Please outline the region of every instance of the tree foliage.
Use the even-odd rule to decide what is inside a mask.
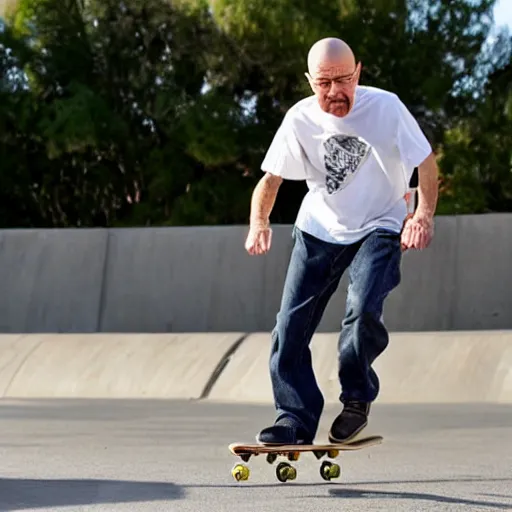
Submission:
[[[442,157],[441,162],[444,173],[443,188],[443,200],[440,213],[486,213],[492,211],[512,211],[512,61],[507,66],[494,72],[484,90],[481,101],[474,116],[460,120],[452,129],[446,131],[444,145],[447,151]]]
[[[489,44],[494,0],[430,0],[349,0],[308,2],[304,0],[216,0],[210,4],[203,0],[19,0],[0,33],[0,222],[2,227],[36,227],[221,224],[247,223],[252,190],[261,173],[260,164],[286,109],[310,92],[304,75],[307,51],[313,42],[324,36],[340,36],[350,43],[363,66],[362,83],[395,91],[415,114],[439,154],[443,176],[440,213],[461,213],[511,210],[512,184],[511,161],[511,74],[510,39],[505,32]],[[273,222],[292,222],[305,190],[304,183],[287,183],[280,193],[273,216]]]

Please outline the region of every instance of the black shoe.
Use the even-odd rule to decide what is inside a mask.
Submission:
[[[334,421],[329,432],[329,440],[333,443],[343,443],[352,439],[364,429],[368,423],[368,417],[370,409],[370,403],[349,400],[344,403],[344,406],[342,411]]]
[[[258,443],[264,445],[278,445],[301,444],[312,444],[313,440],[309,434],[295,421],[291,418],[285,417],[280,419],[273,425],[261,431],[256,438]]]

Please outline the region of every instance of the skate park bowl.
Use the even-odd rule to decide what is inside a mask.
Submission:
[[[0,231],[0,345],[0,393],[5,397],[84,397],[173,398],[272,403],[268,365],[270,342],[292,244],[292,226],[274,226],[272,250],[264,257],[250,257],[243,249],[247,226],[119,229],[36,229]],[[381,382],[380,402],[512,402],[512,273],[509,268],[512,251],[512,214],[437,217],[435,237],[429,250],[404,253],[401,284],[386,301],[384,320],[390,332],[390,345],[374,364]],[[337,376],[337,337],[345,306],[346,275],[326,310],[311,346],[318,381],[327,401],[337,401],[340,392]]]
[[[74,334],[0,335],[0,391],[5,398],[168,398],[194,400],[203,399],[222,402],[273,403],[268,367],[271,333],[243,333],[125,334]],[[379,403],[460,403],[478,402],[512,403],[512,332],[506,331],[391,333],[389,347],[374,364],[381,383]],[[328,403],[337,401],[339,394],[336,333],[318,333],[313,338],[311,345],[314,366],[319,385]]]
[[[474,332],[391,333],[388,348],[373,364],[380,380],[380,390],[379,401],[383,403],[421,403],[482,402],[512,403],[512,331]],[[266,334],[254,334],[249,336],[234,354],[209,395],[211,399],[247,402],[268,402],[272,400],[271,384],[268,372],[268,358],[270,351],[270,336]],[[313,364],[318,384],[327,402],[337,402],[340,392],[337,355],[338,335],[321,333],[314,336],[311,345]]]

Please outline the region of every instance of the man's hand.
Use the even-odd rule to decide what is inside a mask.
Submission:
[[[401,244],[402,250],[414,249],[423,250],[429,246],[433,237],[434,231],[434,220],[432,216],[418,212],[405,220],[401,236]]]
[[[256,226],[251,226],[246,240],[245,247],[247,251],[250,255],[261,255],[266,253],[270,250],[271,244],[272,235],[272,231],[269,226],[259,225],[254,225]]]

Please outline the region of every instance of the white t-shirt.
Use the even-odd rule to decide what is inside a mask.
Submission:
[[[292,180],[306,180],[309,191],[304,198],[296,220],[297,227],[320,239],[335,243],[353,243],[379,227],[400,233],[407,212],[406,195],[413,170],[432,152],[431,147],[416,121],[398,97],[393,93],[367,86],[357,86],[353,109],[346,117],[340,118],[325,112],[321,109],[315,96],[308,97],[295,104],[287,113],[273,140],[261,167],[263,171]]]

